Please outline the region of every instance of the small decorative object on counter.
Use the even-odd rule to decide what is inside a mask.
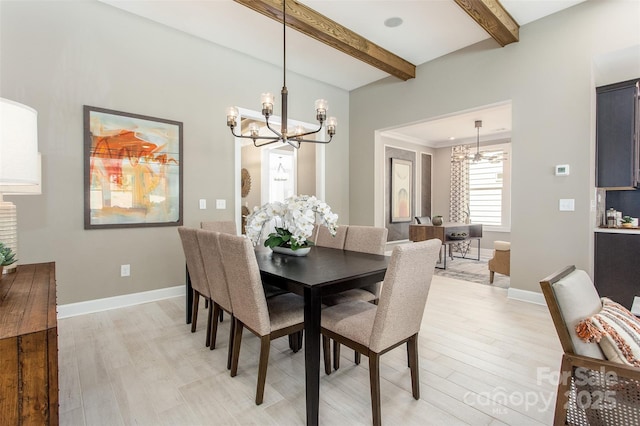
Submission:
[[[443,224],[443,220],[442,216],[438,215],[432,218],[432,225],[436,226],[440,226]]]
[[[625,228],[632,228],[633,226],[633,218],[629,216],[625,216],[623,217],[622,218],[622,222],[621,226]]]
[[[612,228],[616,227],[616,221],[617,211],[612,208],[611,208],[607,210],[606,215],[606,225],[608,228]]]

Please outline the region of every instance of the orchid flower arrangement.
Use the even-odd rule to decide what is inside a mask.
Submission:
[[[246,236],[257,246],[267,224],[274,222],[275,232],[269,234],[264,243],[265,247],[287,247],[295,250],[313,245],[308,239],[312,235],[316,219],[320,219],[318,223],[326,225],[332,235],[336,234],[338,217],[325,202],[319,200],[314,196],[301,195],[289,197],[283,202],[267,203],[260,207],[255,207],[253,212],[246,219]]]

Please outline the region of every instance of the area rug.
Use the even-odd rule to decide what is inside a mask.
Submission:
[[[510,285],[510,277],[495,272],[493,285],[489,283],[489,278],[488,261],[490,257],[486,257],[481,256],[481,260],[468,259],[453,257],[455,259],[447,258],[447,270],[436,268],[435,273],[438,275],[471,282],[508,289]]]

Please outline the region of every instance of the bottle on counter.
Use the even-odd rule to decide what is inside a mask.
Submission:
[[[609,228],[615,228],[616,226],[617,212],[615,209],[611,208],[607,210],[606,215],[606,226]]]

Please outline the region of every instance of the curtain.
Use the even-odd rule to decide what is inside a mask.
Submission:
[[[469,164],[468,159],[469,149],[466,145],[452,146],[451,157],[450,203],[449,220],[453,222],[467,223],[469,216]],[[450,250],[461,252],[465,243],[451,244]]]

